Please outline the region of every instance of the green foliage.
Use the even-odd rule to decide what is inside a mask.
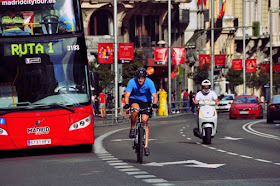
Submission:
[[[101,89],[101,90],[106,88],[111,84],[114,79],[114,73],[111,69],[111,64],[99,64],[98,66],[97,60],[93,61],[90,61],[89,64],[89,70],[97,72],[99,79],[99,86]]]
[[[274,73],[273,76],[273,86],[277,87],[278,89],[280,86],[280,74],[278,73]]]
[[[113,71],[111,69],[111,64],[101,64],[97,67],[93,69],[98,73],[99,77],[99,87],[101,87],[101,90],[104,89],[110,85],[114,79],[115,76]]]
[[[234,70],[231,68],[230,68],[227,73],[226,78],[230,83],[231,85],[235,87],[236,86],[237,86],[241,84],[243,84],[243,79],[241,75],[242,75],[242,71],[238,70]]]
[[[144,67],[144,52],[142,51],[135,51],[134,56],[134,61],[133,61],[129,63],[124,63],[122,67],[123,71],[123,79],[122,86],[126,86],[129,80],[134,77],[134,74],[136,70],[140,67]]]
[[[252,24],[252,35],[256,37],[260,36],[260,22],[258,21],[253,21]]]
[[[208,66],[209,66],[208,64],[204,64],[202,69],[201,70],[198,66],[197,71],[194,75],[194,79],[193,77],[195,83],[198,85],[202,84],[201,83],[204,79],[208,79],[209,75],[208,70]]]
[[[258,89],[259,88],[263,85],[267,85],[269,83],[269,79],[268,74],[263,74],[259,72],[260,73],[247,73],[246,76],[246,85],[249,87],[254,89],[254,88]]]

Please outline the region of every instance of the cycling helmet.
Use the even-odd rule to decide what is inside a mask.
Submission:
[[[206,95],[210,92],[211,84],[210,80],[206,79],[207,80],[203,80],[201,84],[202,88],[202,94],[205,95]],[[208,86],[210,88],[205,88],[205,86]]]
[[[138,77],[146,77],[147,75],[146,69],[142,67],[141,67],[137,69],[135,73],[135,76]]]

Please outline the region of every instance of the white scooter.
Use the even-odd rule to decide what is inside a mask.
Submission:
[[[215,106],[215,102],[209,100],[199,101],[199,105],[198,122],[198,128],[194,128],[194,130],[193,131],[195,136],[200,138],[201,139],[202,139],[204,144],[211,144],[211,140],[215,135],[217,131],[217,112]]]

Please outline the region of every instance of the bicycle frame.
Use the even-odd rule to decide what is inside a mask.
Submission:
[[[139,111],[137,120],[135,124],[136,133],[135,138],[133,142],[133,149],[135,149],[135,153],[137,154],[137,161],[141,163],[143,162],[143,158],[145,142],[145,125],[142,121],[142,116],[141,111],[143,111],[151,108],[147,107],[149,108],[141,109],[131,108],[132,112],[136,110]]]

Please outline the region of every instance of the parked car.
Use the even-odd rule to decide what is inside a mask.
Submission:
[[[231,105],[229,113],[229,118],[232,119],[250,117],[255,117],[259,119],[263,119],[263,109],[259,101],[257,96],[245,95],[241,95],[243,96],[236,96],[232,104]]]
[[[268,104],[267,109],[267,123],[273,123],[275,119],[276,120],[280,120],[280,95],[275,95],[274,97],[273,95],[271,102]]]
[[[229,111],[230,108],[233,101],[235,97],[234,94],[225,94],[221,96],[220,97],[220,101],[219,99],[220,104],[216,106],[216,108],[218,112],[223,111]]]

